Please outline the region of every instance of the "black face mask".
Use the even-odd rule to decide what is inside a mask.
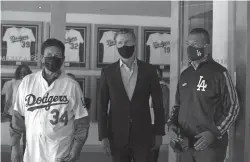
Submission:
[[[122,57],[126,59],[130,58],[133,54],[135,49],[135,48],[134,44],[133,46],[124,46],[120,48],[118,48],[118,51],[121,56]]]
[[[204,55],[205,50],[204,47],[200,48],[192,47],[193,46],[188,46],[187,51],[188,56],[191,61],[194,61],[199,60],[204,57],[205,53]]]
[[[59,70],[61,68],[62,62],[63,62],[61,58],[55,57],[45,57],[45,63],[44,63],[46,68],[48,68],[46,69],[52,72],[55,72]]]

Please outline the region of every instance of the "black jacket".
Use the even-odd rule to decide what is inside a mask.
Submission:
[[[237,94],[234,86],[230,76],[227,70],[222,66],[213,60],[209,59],[201,63],[196,70],[191,66],[182,72],[177,86],[175,106],[173,108],[168,121],[168,125],[174,124],[180,127],[182,131],[189,135],[193,136],[204,131],[210,131],[217,137],[219,137],[226,133],[226,132],[232,125],[236,119],[239,111],[239,104]]]
[[[155,68],[151,65],[142,61],[138,60],[138,71],[137,80],[133,96],[130,101],[128,97],[122,80],[119,61],[108,66],[102,69],[101,76],[99,93],[98,102],[98,118],[99,136],[99,140],[102,140],[104,138],[109,138],[112,142],[115,147],[122,147],[129,143],[135,146],[146,147],[151,147],[152,143],[152,135],[165,135],[164,122],[164,112],[162,98],[162,94],[161,89]],[[154,105],[155,117],[155,124],[154,131],[151,125],[151,120],[149,104],[149,98],[151,94],[153,101]],[[108,113],[108,106],[110,100],[110,110]]]

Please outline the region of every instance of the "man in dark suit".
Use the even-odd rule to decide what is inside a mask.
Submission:
[[[162,143],[162,138],[165,134],[164,123],[164,113],[161,88],[159,83],[159,79],[157,75],[156,70],[153,66],[137,59],[135,51],[136,45],[136,35],[130,30],[123,29],[118,31],[115,37],[117,49],[121,57],[118,61],[102,69],[98,101],[98,116],[99,138],[106,153],[113,156],[113,162],[131,162],[131,158],[135,162],[151,162],[150,152],[153,147],[158,148]],[[154,121],[154,127],[151,126],[151,120],[149,104],[149,100],[150,94],[152,97],[155,118]],[[151,139],[155,137],[155,141],[153,143]]]

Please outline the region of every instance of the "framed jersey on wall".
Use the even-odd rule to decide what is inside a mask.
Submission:
[[[168,71],[170,70],[170,66],[171,46],[171,32],[170,28],[154,27],[143,27],[141,28],[142,40],[142,52],[144,55],[144,60],[149,63],[156,66],[160,66],[160,68],[165,70]]]
[[[91,33],[90,29],[91,25],[89,24],[67,24],[65,32],[65,67],[88,68],[89,68],[89,62],[90,44],[90,37]]]
[[[136,35],[137,38],[138,34],[138,28],[135,26],[131,26],[113,25],[95,25],[94,28],[95,29],[94,36],[94,49],[95,57],[93,65],[94,67],[92,68],[101,68],[107,65],[116,62],[118,59],[119,61],[120,56],[116,47],[116,43],[114,39],[115,33],[120,29],[128,29],[133,31]]]
[[[42,23],[40,22],[34,22],[8,21],[2,21],[1,28],[1,44],[2,46],[1,53],[2,51],[1,60],[2,65],[15,66],[22,65],[20,64],[25,64],[29,66],[36,66],[38,67],[40,63],[40,57],[41,39]]]

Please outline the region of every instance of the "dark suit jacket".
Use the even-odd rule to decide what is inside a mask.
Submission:
[[[128,97],[122,80],[119,61],[116,62],[102,69],[101,76],[99,93],[98,102],[98,118],[99,136],[99,140],[102,140],[104,138],[108,138],[112,141],[113,145],[117,148],[122,147],[129,143],[130,144],[137,147],[152,147],[152,135],[165,135],[164,122],[164,113],[162,97],[162,93],[161,89],[155,68],[151,65],[145,62],[138,60],[138,71],[137,80],[134,92],[131,101]],[[149,104],[149,99],[151,93],[152,97],[155,117],[155,125],[153,129],[151,125],[151,120]],[[110,100],[110,110],[108,113],[108,106]]]

